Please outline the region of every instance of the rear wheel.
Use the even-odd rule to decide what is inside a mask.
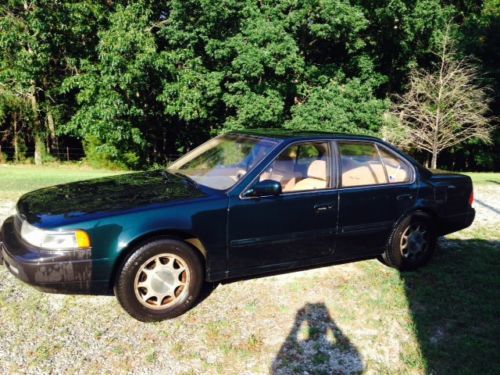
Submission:
[[[403,219],[395,228],[389,240],[387,248],[381,257],[382,262],[387,265],[403,271],[416,269],[426,264],[432,256],[435,250],[436,244],[436,234],[432,218],[428,215],[422,212],[417,212]]]
[[[122,307],[133,317],[141,321],[157,321],[176,317],[187,311],[196,302],[203,283],[203,269],[199,255],[186,243],[171,239],[158,239],[143,245],[136,249],[123,264],[115,284],[115,293]]]

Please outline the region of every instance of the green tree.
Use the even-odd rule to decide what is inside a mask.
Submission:
[[[57,152],[58,138],[82,141],[88,158],[100,163],[111,163],[132,167],[165,162],[170,155],[186,151],[216,132],[257,127],[280,127],[378,134],[390,95],[405,93],[412,68],[429,69],[438,60],[432,53],[447,22],[454,20],[453,36],[461,53],[479,58],[483,72],[498,93],[498,0],[452,2],[436,0],[287,0],[256,1],[252,0],[91,1],[7,0],[0,5],[0,92],[4,115],[0,121],[10,143],[14,119],[21,121],[27,144],[36,145],[38,162],[46,149]],[[500,163],[493,155],[497,146],[486,146],[471,142],[465,148],[478,163]],[[442,160],[454,160],[457,146],[444,151]],[[14,115],[20,102],[29,113]],[[500,108],[497,101],[490,104],[495,114]]]
[[[39,165],[47,151],[46,146],[54,146],[56,142],[56,134],[55,115],[61,113],[61,108],[73,104],[69,94],[64,99],[60,95],[60,86],[64,78],[79,71],[79,60],[83,55],[92,54],[92,47],[96,39],[96,27],[103,19],[101,15],[107,6],[85,1],[77,2],[64,2],[45,0],[30,1],[24,0],[9,0],[0,6],[0,86],[4,95],[15,95],[18,101],[28,102],[31,109],[29,140],[35,147],[34,158]]]
[[[23,148],[24,142],[22,135],[22,129],[30,123],[31,107],[25,97],[4,87],[0,86],[0,124],[9,124],[4,130],[0,130],[0,140],[11,139],[11,144],[14,151],[13,154],[13,160],[17,162],[24,158]]]
[[[332,81],[323,86],[310,88],[310,93],[305,94],[305,103],[298,103],[292,109],[293,118],[285,126],[291,129],[301,129],[377,135],[383,121],[383,113],[389,109],[389,101],[378,99],[374,96],[372,87],[368,84],[362,82],[358,79],[351,79],[344,83]]]
[[[459,53],[463,56],[473,56],[481,73],[481,78],[484,84],[492,87],[491,115],[497,117],[500,113],[500,59],[500,0],[486,0],[481,2],[467,1],[458,10],[462,16],[463,21],[459,26],[455,36]],[[491,170],[500,168],[500,127],[497,126],[492,135],[492,143],[488,144],[472,139],[444,153],[441,158],[446,168],[465,168],[471,170]]]
[[[65,131],[80,137],[85,141],[87,151],[94,150],[93,155],[101,153],[109,161],[117,160],[129,166],[137,167],[139,162],[144,160],[142,152],[146,144],[148,131],[162,126],[157,115],[160,109],[154,104],[159,91],[159,79],[156,67],[156,45],[149,20],[150,12],[141,2],[126,7],[119,5],[109,19],[109,28],[99,33],[98,56],[97,63],[89,60],[82,62],[82,72],[65,80],[63,88],[67,91],[78,90],[77,100],[80,107],[66,127]]]

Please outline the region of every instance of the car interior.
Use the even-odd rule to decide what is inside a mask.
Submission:
[[[261,175],[259,180],[274,180],[281,184],[283,192],[289,192],[329,188],[328,148],[327,143],[305,143],[289,146]],[[341,164],[341,187],[347,187],[380,184],[408,182],[410,175],[409,167],[400,159],[381,148],[377,148],[372,143],[346,142],[339,144],[339,148]]]
[[[339,143],[339,147],[342,171],[341,178],[342,187],[358,186],[380,184],[405,182],[409,180],[409,170],[407,165],[402,161],[381,148],[376,148],[374,144],[366,143]]]
[[[328,149],[327,143],[303,143],[305,144],[292,145],[281,154],[260,177],[260,181],[267,180],[273,180],[279,182],[282,186],[282,191],[287,192],[308,190],[321,189],[327,188],[329,184],[329,178],[327,161]]]

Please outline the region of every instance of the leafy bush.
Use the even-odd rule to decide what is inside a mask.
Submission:
[[[138,167],[140,159],[138,155],[130,151],[121,153],[117,152],[116,148],[104,145],[94,137],[89,136],[83,143],[85,154],[85,162],[91,166],[96,168],[111,169],[133,169]]]
[[[42,162],[45,163],[53,163],[58,161],[58,159],[50,154],[48,153],[44,153],[42,156]]]

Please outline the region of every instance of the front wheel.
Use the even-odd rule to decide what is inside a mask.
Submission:
[[[122,307],[133,317],[141,321],[158,321],[176,317],[187,311],[197,301],[203,282],[203,268],[198,254],[186,243],[171,239],[164,238],[151,241],[141,246],[135,250],[123,264],[114,287],[115,293]]]
[[[403,219],[395,228],[390,238],[385,252],[382,254],[381,259],[386,265],[396,268],[402,271],[416,269],[426,264],[432,256],[435,250],[437,238],[432,218],[428,215],[422,212],[417,212]]]

